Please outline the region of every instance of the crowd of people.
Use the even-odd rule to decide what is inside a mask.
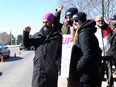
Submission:
[[[64,34],[67,35],[72,35],[71,41],[73,42],[72,51],[71,49],[70,65],[69,76],[67,79],[68,85],[66,86],[71,87],[102,87],[102,81],[104,77],[105,72],[107,76],[107,87],[114,87],[113,74],[112,66],[114,65],[116,68],[116,53],[115,55],[116,49],[116,15],[114,14],[111,18],[110,25],[107,24],[102,16],[98,16],[94,19],[96,20],[87,19],[87,16],[85,12],[79,12],[77,8],[69,8],[65,13],[65,21],[62,25],[60,22],[60,17],[63,6],[59,6],[56,10],[55,14],[51,13],[46,13],[43,17],[43,21],[42,19],[43,24],[42,27],[39,32],[35,33],[33,36],[29,37],[29,35],[31,28],[30,26],[25,27],[23,31],[23,42],[26,48],[27,47],[34,46],[35,48],[35,54],[33,63],[34,65],[33,72],[32,87],[58,87],[58,78],[61,68],[62,49],[62,39]]]

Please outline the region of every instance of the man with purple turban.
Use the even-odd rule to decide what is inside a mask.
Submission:
[[[58,74],[58,70],[60,66],[61,62],[61,57],[62,41],[62,36],[57,27],[58,27],[57,18],[59,17],[55,17],[52,13],[46,13],[43,17],[43,25],[40,31],[34,34],[33,36],[29,37],[29,33],[31,29],[31,27],[29,26],[25,27],[24,31],[23,32],[23,40],[24,46],[28,48],[28,47],[33,46],[35,47],[34,65],[33,73],[32,86],[33,87],[57,87]],[[59,15],[62,9],[62,6],[60,6],[57,8],[57,12]]]

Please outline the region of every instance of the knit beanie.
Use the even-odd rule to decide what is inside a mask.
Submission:
[[[86,18],[86,14],[83,12],[78,12],[80,13],[76,13],[75,16],[74,14],[72,20],[80,20],[83,24],[87,19]]]
[[[74,14],[78,13],[78,9],[73,7],[71,8],[70,8],[66,11],[65,16],[66,17],[67,16],[71,16],[71,18]]]
[[[116,20],[116,15],[113,15],[111,19],[112,20]]]
[[[51,13],[47,13],[43,16],[43,20],[49,21],[49,22],[53,23],[54,21],[54,15]]]

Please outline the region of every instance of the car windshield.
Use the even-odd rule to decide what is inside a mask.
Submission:
[[[4,44],[0,44],[0,48],[5,48],[6,46]]]
[[[3,48],[3,46],[0,42],[0,48]]]
[[[2,48],[2,45],[0,43],[0,48]]]
[[[3,44],[2,43],[3,48],[5,48],[7,47]]]
[[[0,52],[3,48],[2,44],[1,43],[0,46]]]

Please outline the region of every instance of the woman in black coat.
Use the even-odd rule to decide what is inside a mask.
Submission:
[[[76,30],[77,28],[78,33],[77,38],[73,47],[72,50],[71,62],[70,67],[70,74],[73,74],[68,76],[70,80],[70,76],[74,78],[75,80],[75,85],[77,85],[73,87],[101,87],[101,78],[99,70],[99,68],[101,61],[101,52],[102,52],[100,48],[99,47],[98,41],[94,33],[96,32],[95,23],[96,25],[95,21],[86,20],[86,14],[82,12],[80,12],[76,14],[73,17],[73,26]]]

